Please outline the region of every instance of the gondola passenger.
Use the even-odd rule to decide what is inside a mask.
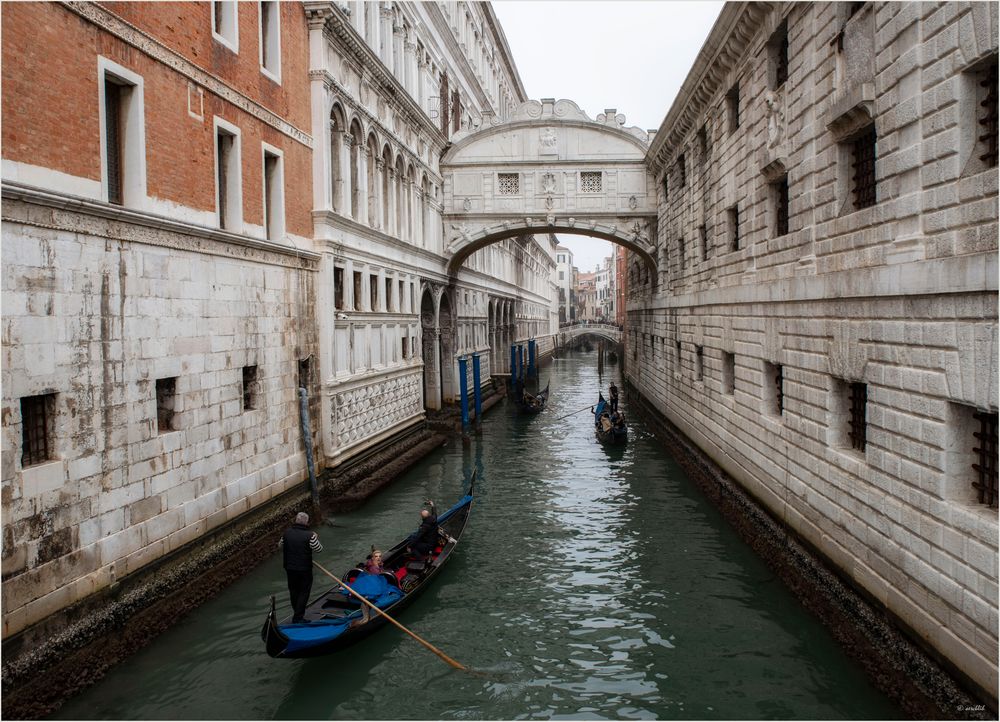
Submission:
[[[383,566],[382,551],[375,549],[371,554],[364,564],[364,569],[367,573],[375,575],[381,574],[385,571]]]

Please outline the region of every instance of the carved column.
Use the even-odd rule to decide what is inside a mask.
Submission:
[[[404,86],[410,94],[416,96],[416,85],[415,81],[416,61],[416,47],[415,43],[409,41],[409,32],[404,40],[404,55],[405,59],[404,66]]]
[[[437,328],[426,324],[426,319],[422,319],[422,354],[424,366],[423,374],[424,380],[424,391],[425,395],[424,404],[427,409],[440,409],[442,405],[440,378],[440,334]]]
[[[395,169],[390,167],[387,170],[389,181],[388,185],[389,189],[388,210],[389,210],[387,226],[385,230],[388,234],[398,237],[399,233],[397,226],[397,205],[398,199],[397,194],[396,173]]]
[[[370,219],[372,223],[372,227],[385,230],[383,220],[385,213],[384,209],[386,201],[383,191],[383,187],[385,170],[385,163],[380,159],[376,157],[375,162],[376,170],[374,171],[376,175],[374,187],[375,193],[375,211],[374,216]]]
[[[368,206],[367,153],[364,144],[359,144],[357,148],[358,177],[357,179],[358,187],[357,191],[358,195],[358,212],[356,220],[367,225],[368,219]]]
[[[340,202],[338,210],[341,214],[347,217],[351,216],[352,195],[353,191],[351,183],[351,156],[352,152],[353,138],[350,133],[341,133],[341,147],[339,155],[340,167]]]
[[[383,7],[380,12],[380,16],[381,36],[382,46],[379,53],[387,67],[393,69],[393,10],[389,7]]]
[[[417,246],[424,247],[424,220],[423,216],[424,208],[424,194],[422,189],[415,184],[414,190],[416,201],[416,212],[420,217],[414,220],[414,241]]]

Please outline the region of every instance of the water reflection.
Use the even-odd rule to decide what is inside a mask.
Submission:
[[[137,655],[59,713],[61,718],[232,719],[613,719],[896,718],[900,714],[877,692],[726,524],[632,414],[628,446],[605,448],[596,441],[589,407],[611,380],[622,385],[614,367],[599,380],[593,354],[568,354],[543,370],[553,389],[548,408],[540,416],[516,416],[505,402],[489,413],[480,432],[449,444],[414,466],[405,477],[356,510],[319,529],[325,548],[320,561],[336,572],[364,554],[370,544],[391,544],[413,529],[422,500],[431,498],[442,508],[461,496],[473,469],[477,470],[476,503],[461,547],[435,583],[403,613],[401,622],[479,674],[456,672],[395,629],[386,628],[354,648],[313,660],[270,660],[257,635],[271,594],[288,599],[277,555]]]

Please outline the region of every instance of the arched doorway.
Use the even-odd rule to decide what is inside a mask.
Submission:
[[[456,319],[449,293],[446,289],[441,295],[438,312],[438,325],[440,384],[442,403],[454,403],[459,395],[455,357],[456,343],[455,335],[457,326]]]
[[[423,386],[424,409],[439,410],[442,406],[441,381],[440,377],[439,336],[437,325],[437,317],[433,295],[430,289],[425,287],[421,299],[420,315],[422,332]]]

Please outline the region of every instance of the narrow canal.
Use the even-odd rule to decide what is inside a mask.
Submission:
[[[549,409],[536,418],[517,417],[506,400],[487,415],[482,433],[467,447],[454,440],[358,510],[318,529],[325,547],[319,561],[340,574],[373,545],[389,546],[416,527],[422,500],[432,498],[444,509],[463,494],[463,479],[477,466],[476,503],[461,547],[433,586],[400,616],[404,624],[480,675],[454,671],[400,631],[387,626],[362,644],[330,656],[305,660],[277,660],[267,657],[258,633],[272,593],[287,608],[287,593],[279,554],[204,606],[59,711],[59,719],[780,719],[893,719],[902,716],[738,537],[633,416],[628,447],[613,453],[596,443],[589,412],[565,416],[596,401],[598,387],[622,382],[615,366],[599,380],[594,353],[566,353],[541,372],[553,387]],[[317,573],[314,594],[327,586]]]

